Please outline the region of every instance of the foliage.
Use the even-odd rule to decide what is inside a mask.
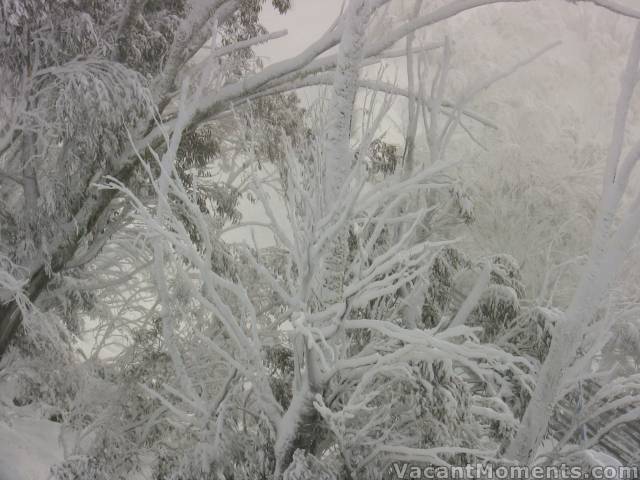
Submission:
[[[545,182],[529,188],[510,174],[501,179],[465,178],[466,158],[480,145],[475,130],[492,124],[470,107],[478,94],[546,51],[504,65],[486,80],[460,85],[452,41],[413,48],[415,29],[452,17],[468,8],[464,2],[447,3],[438,10],[417,2],[414,13],[396,18],[383,9],[385,1],[350,0],[336,25],[295,59],[264,67],[249,47],[274,37],[258,23],[263,1],[4,2],[1,80],[7,121],[0,128],[0,184],[2,188],[0,254],[0,332],[23,383],[15,402],[44,404],[74,439],[64,462],[51,472],[56,480],[124,478],[143,472],[155,479],[346,479],[380,476],[393,460],[434,465],[544,461],[539,448],[556,401],[575,389],[573,379],[592,374],[591,362],[605,348],[618,351],[627,374],[638,348],[631,315],[616,298],[615,316],[599,308],[640,224],[634,207],[616,219],[639,149],[633,146],[623,158],[624,128],[640,56],[640,29],[628,59],[604,189],[588,263],[573,297],[554,300],[568,246],[531,274],[496,222],[510,223],[518,238],[528,234],[527,219],[548,208],[555,212],[535,224],[535,241],[554,231],[557,242],[576,244],[557,209],[573,192],[559,194]],[[362,67],[398,54],[388,49],[406,37],[407,89],[362,76]],[[612,382],[613,393],[597,392],[589,407],[631,417],[638,395],[633,374]],[[386,140],[383,131],[395,94],[408,98],[409,122],[400,145]],[[291,89],[329,83],[328,100],[304,109]],[[226,241],[225,233],[236,228],[253,238],[252,227],[267,229],[275,244]],[[513,157],[523,157],[538,133],[515,128]],[[465,232],[502,240],[488,249],[458,239]],[[264,222],[244,222],[242,202],[248,199],[263,213]],[[573,210],[591,211],[591,197],[579,189]],[[559,441],[552,456],[569,459],[577,450]],[[594,159],[588,160],[578,186],[586,188]],[[385,95],[373,99],[356,95],[362,86]],[[17,338],[6,326],[9,320],[26,328]],[[271,2],[282,14],[292,6],[288,0]],[[496,200],[504,219],[481,203]],[[622,333],[610,337],[611,327],[623,316]],[[567,150],[565,138],[542,148]],[[361,109],[361,132],[352,120]],[[586,145],[589,155],[599,155],[598,146]],[[624,290],[619,299],[636,297]]]

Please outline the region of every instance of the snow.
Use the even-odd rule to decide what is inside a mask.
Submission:
[[[166,94],[178,75],[181,95],[177,118],[157,126],[144,138],[130,138],[140,148],[150,142],[155,145],[166,134],[167,149],[162,159],[160,177],[157,181],[150,165],[141,157],[156,193],[157,203],[137,198],[129,181],[109,180],[109,186],[117,188],[132,202],[138,237],[142,239],[136,259],[144,263],[144,272],[152,277],[149,287],[154,304],[132,298],[132,310],[144,310],[146,321],[156,323],[155,305],[161,305],[161,353],[168,352],[167,359],[171,364],[164,389],[171,397],[162,397],[144,385],[147,377],[122,376],[113,381],[135,381],[143,385],[148,396],[161,401],[163,408],[153,414],[140,437],[136,437],[138,447],[151,438],[146,427],[158,425],[163,421],[170,425],[185,424],[197,438],[193,441],[185,434],[185,446],[175,448],[179,457],[195,444],[198,452],[194,457],[203,470],[208,470],[211,457],[221,464],[231,458],[230,469],[240,463],[234,456],[236,447],[265,429],[265,443],[257,443],[261,449],[272,449],[275,456],[275,479],[279,480],[293,457],[302,465],[306,452],[294,453],[298,447],[310,451],[311,435],[322,435],[322,429],[317,429],[318,409],[331,427],[333,437],[319,437],[317,442],[325,451],[323,460],[348,469],[361,467],[359,457],[368,454],[374,462],[381,453],[442,464],[450,462],[443,456],[464,453],[490,459],[495,445],[485,448],[485,433],[477,434],[486,423],[471,423],[477,417],[511,424],[521,415],[511,415],[511,407],[496,392],[511,392],[515,397],[517,384],[501,377],[508,373],[524,388],[530,385],[533,391],[522,421],[515,425],[516,436],[505,456],[520,463],[532,463],[546,431],[549,415],[578,352],[582,350],[584,333],[588,330],[595,335],[606,332],[607,323],[597,317],[597,310],[624,259],[623,255],[640,229],[640,198],[625,213],[620,209],[631,170],[640,159],[640,143],[625,156],[621,156],[625,141],[624,131],[631,112],[630,99],[635,87],[640,56],[640,28],[630,55],[614,124],[614,135],[604,182],[603,202],[598,213],[592,251],[589,257],[575,296],[562,322],[557,322],[550,351],[540,369],[534,369],[532,362],[515,357],[515,353],[499,344],[485,344],[477,333],[483,328],[479,323],[473,328],[464,323],[484,294],[495,304],[519,305],[522,295],[511,272],[519,270],[521,255],[496,257],[496,269],[491,271],[488,265],[478,276],[474,271],[454,280],[469,295],[459,308],[444,315],[456,314],[450,325],[442,323],[431,329],[418,329],[414,320],[401,322],[403,313],[393,306],[399,292],[406,304],[417,297],[421,301],[411,306],[418,310],[426,296],[419,291],[425,286],[432,259],[442,247],[456,242],[458,229],[448,223],[447,205],[440,206],[437,190],[449,183],[448,178],[469,154],[463,144],[450,151],[447,146],[455,128],[462,125],[458,117],[470,97],[512,72],[521,62],[508,69],[488,69],[497,71],[485,81],[472,83],[468,69],[457,73],[457,65],[453,60],[455,42],[446,37],[437,73],[433,79],[430,97],[415,99],[411,83],[414,77],[407,65],[409,109],[422,105],[425,138],[420,140],[429,152],[421,170],[414,170],[413,155],[408,153],[403,174],[382,178],[373,185],[360,165],[373,135],[384,125],[376,113],[376,103],[372,98],[370,108],[361,110],[362,99],[357,96],[364,73],[361,67],[372,57],[377,56],[417,28],[427,26],[494,0],[446,1],[442,7],[420,15],[418,11],[410,18],[397,24],[389,23],[384,35],[370,35],[383,31],[384,23],[369,22],[369,13],[384,5],[387,0],[351,0],[335,26],[297,56],[288,58],[235,81],[228,78],[212,64],[204,67],[194,95],[190,96],[185,72],[178,72],[186,49],[182,37],[196,28],[203,28],[203,36],[211,33],[207,29],[233,11],[235,2],[227,2],[228,12],[215,18],[204,28],[209,19],[199,15],[211,5],[204,0],[195,0],[199,7],[190,12],[175,35],[176,47],[168,51],[165,70],[154,80]],[[190,198],[188,188],[170,173],[178,158],[177,150],[183,129],[197,125],[206,117],[215,122],[217,113],[248,99],[275,93],[269,88],[294,88],[295,78],[316,79],[307,75],[320,63],[326,66],[328,82],[333,88],[324,121],[312,131],[319,145],[297,158],[293,150],[287,155],[286,190],[279,191],[280,183],[267,194],[263,185],[280,173],[280,168],[267,167],[254,174],[256,204],[243,197],[239,206],[245,222],[228,228],[223,239],[240,243],[251,238],[257,247],[274,246],[288,249],[290,256],[277,274],[269,273],[272,261],[237,245],[233,253],[245,254],[246,262],[256,271],[219,272],[211,256],[220,245],[212,240],[212,231],[218,228]],[[0,480],[49,479],[52,466],[63,461],[65,454],[70,452],[60,424],[48,420],[47,408],[36,403],[21,407],[14,405],[14,390],[11,382],[0,377]],[[395,384],[410,390],[404,397],[415,395],[415,401],[420,402],[436,391],[439,415],[450,422],[459,407],[469,401],[470,423],[447,424],[451,439],[434,430],[436,444],[422,449],[414,448],[416,432],[423,424],[397,422]],[[274,338],[291,338],[293,368],[289,366],[289,357],[281,366],[274,362],[284,373],[271,378],[263,347]],[[38,199],[33,186],[36,177],[35,166],[20,182],[7,176],[18,196],[23,195],[25,205]],[[87,198],[78,217],[77,230],[93,228],[89,219],[100,212],[101,197]],[[526,133],[543,143],[553,134],[548,130],[523,128],[511,127],[516,134],[513,139],[524,155]],[[74,235],[75,225],[62,228],[51,249],[54,258],[67,250],[65,242]],[[470,217],[477,197],[466,197],[466,189],[454,192],[464,217]],[[196,243],[185,227],[179,204],[186,207],[201,240]],[[468,395],[465,383],[468,379],[487,386],[483,390],[484,400]],[[221,363],[233,372],[221,392],[216,391],[218,370]],[[129,150],[113,161],[114,172],[130,165],[134,158]],[[465,84],[477,85],[461,96],[453,90],[456,75],[463,75]],[[372,333],[368,343],[351,348],[352,332]],[[589,451],[586,456],[595,464],[613,464],[614,460]],[[367,80],[366,88],[393,94],[382,81]],[[16,148],[30,158],[37,158],[26,139]],[[354,244],[348,245],[346,232],[352,224],[359,224]],[[14,284],[11,274],[8,281],[0,281],[12,295],[24,287]],[[95,89],[99,95],[103,88],[99,74],[87,77],[75,75],[81,83],[97,76]],[[156,459],[150,453],[148,459],[141,462],[146,471],[139,477],[150,478],[149,470]],[[96,390],[90,381],[77,395],[90,394],[86,401],[91,401]],[[110,300],[108,294],[112,285],[105,285],[102,305],[110,307],[119,304]],[[405,137],[412,146],[417,129],[410,116],[410,126]],[[187,280],[188,287],[178,288],[184,280],[180,275],[183,269],[189,269],[195,280]],[[219,87],[204,94],[205,88],[219,72]],[[87,338],[77,346],[86,353],[92,350],[92,338]],[[352,154],[353,140],[362,136],[359,157]],[[98,112],[111,112],[111,104],[101,97]],[[490,285],[490,273],[501,275],[504,285]],[[314,396],[319,391],[337,401],[323,408],[323,397]],[[243,431],[233,431],[226,443],[226,427],[241,424]],[[112,133],[103,128],[105,134],[90,138],[99,145]],[[229,136],[229,143],[244,148],[243,138]],[[127,437],[139,435],[135,427],[124,426]],[[336,57],[317,57],[332,50],[340,42]],[[77,105],[66,96],[62,99],[71,112]],[[449,115],[443,115],[446,127],[437,122],[444,105]],[[87,63],[74,60],[67,68],[82,68]],[[30,226],[25,235],[29,240],[34,232],[48,234]],[[544,114],[544,101],[530,105]],[[362,122],[362,134],[352,132],[352,126]],[[280,399],[283,387],[289,398],[288,406]],[[226,408],[227,398],[243,408]],[[210,398],[220,398],[214,403],[221,408],[208,408]],[[339,428],[333,426],[327,417],[340,419]],[[462,449],[455,447],[462,439],[470,445]],[[158,378],[152,370],[148,375],[153,385]],[[399,401],[399,411],[404,415],[405,402]],[[132,479],[126,472],[113,477]],[[178,416],[184,422],[174,422],[169,415]],[[293,376],[292,387],[282,380]],[[62,262],[63,272],[70,269],[69,263]],[[192,317],[199,321],[190,332]],[[229,49],[217,51],[219,60]],[[4,157],[0,163],[0,177],[5,166]],[[278,380],[278,391],[268,380]],[[97,366],[106,356],[101,355],[95,359]],[[46,169],[39,173],[45,185]],[[116,314],[126,321],[128,317],[125,312]],[[86,408],[81,401],[71,408]],[[90,421],[103,421],[92,417],[91,409],[88,414]],[[412,368],[418,361],[422,363],[420,370]],[[511,251],[492,245],[492,250]],[[232,416],[241,411],[242,421]],[[24,309],[25,323],[31,313]],[[108,449],[119,442],[109,440]],[[450,95],[458,96],[456,103],[452,103]],[[115,338],[120,332],[111,331],[110,335]],[[347,252],[353,246],[353,259]],[[363,452],[353,455],[364,444]],[[29,183],[31,194],[27,194],[27,178]],[[216,422],[210,421],[213,414],[217,415]],[[554,80],[554,85],[562,85],[562,81]],[[539,376],[536,382],[532,375],[537,372]],[[160,433],[159,437],[163,443],[166,437]],[[518,50],[507,40],[510,49]],[[199,342],[192,344],[189,335]],[[199,349],[200,339],[206,348]],[[105,172],[91,174],[97,178]],[[126,422],[129,417],[125,416],[118,419]],[[549,301],[549,312],[555,306]],[[261,324],[262,318],[268,318],[266,324]],[[457,370],[465,374],[453,376]],[[233,49],[247,44],[229,46]],[[168,202],[173,197],[180,202]],[[533,154],[545,153],[534,149]],[[420,294],[411,298],[412,291]],[[161,159],[152,151],[156,161]],[[239,259],[230,254],[231,261]],[[336,66],[336,74],[329,72]],[[295,471],[302,476],[302,468]],[[522,308],[529,307],[523,300]],[[379,434],[390,430],[390,435]],[[280,298],[271,304],[274,297]]]
[[[614,457],[603,452],[592,450],[585,451],[585,455],[591,465],[595,466],[604,467],[621,467],[623,466],[618,459]]]
[[[14,377],[4,377],[0,383],[0,480],[48,480],[51,466],[63,460],[63,449],[59,441],[61,431],[60,424],[42,418],[42,413],[38,408],[30,405],[20,407],[13,405],[13,398],[17,388]]]
[[[0,480],[48,480],[51,466],[63,460],[63,452],[58,440],[60,433],[60,424],[42,419],[23,417],[16,417],[0,421]]]

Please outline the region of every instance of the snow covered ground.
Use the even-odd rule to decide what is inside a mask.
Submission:
[[[62,461],[64,457],[62,446],[59,441],[60,437],[60,424],[46,419],[42,413],[32,406],[16,407],[13,402],[15,388],[11,381],[0,382],[0,480],[48,480],[51,466]]]
[[[17,414],[9,419],[4,418],[0,423],[0,475],[0,480],[48,480],[51,466],[63,460],[63,452],[58,440],[60,432],[60,424],[43,419],[24,417]]]

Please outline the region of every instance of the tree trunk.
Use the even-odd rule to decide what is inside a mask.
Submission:
[[[116,190],[97,190],[88,195],[78,209],[73,222],[60,228],[61,233],[54,243],[49,265],[42,263],[33,268],[33,272],[23,290],[30,302],[35,302],[41,293],[46,289],[54,274],[60,271],[73,257],[81,241],[88,233],[92,232],[98,220],[116,194]],[[0,307],[0,357],[5,353],[23,321],[21,308],[16,301],[12,300]],[[132,161],[120,171],[116,177],[126,184],[134,169],[134,163]]]
[[[280,423],[275,447],[276,463],[274,478],[279,480],[292,461],[294,452],[299,449],[307,452],[312,452],[319,437],[318,432],[322,420],[318,412],[313,404],[316,394],[321,393],[306,383],[294,396],[288,409]]]

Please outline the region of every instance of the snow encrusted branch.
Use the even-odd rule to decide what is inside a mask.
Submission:
[[[572,300],[562,321],[556,326],[549,352],[538,375],[537,385],[524,416],[516,437],[509,447],[507,457],[526,465],[533,460],[544,435],[559,391],[582,343],[584,332],[593,326],[593,319],[600,304],[606,296],[640,227],[640,192],[629,208],[624,212],[618,227],[614,230],[614,220],[620,209],[620,201],[628,182],[628,177],[621,177],[620,173],[628,175],[632,169],[625,167],[619,172],[618,167],[622,153],[625,128],[632,94],[639,80],[638,69],[640,62],[640,23],[636,29],[621,83],[621,89],[618,99],[606,169],[604,174],[602,195],[594,229],[590,254]],[[629,158],[634,158],[635,152],[632,148]]]

